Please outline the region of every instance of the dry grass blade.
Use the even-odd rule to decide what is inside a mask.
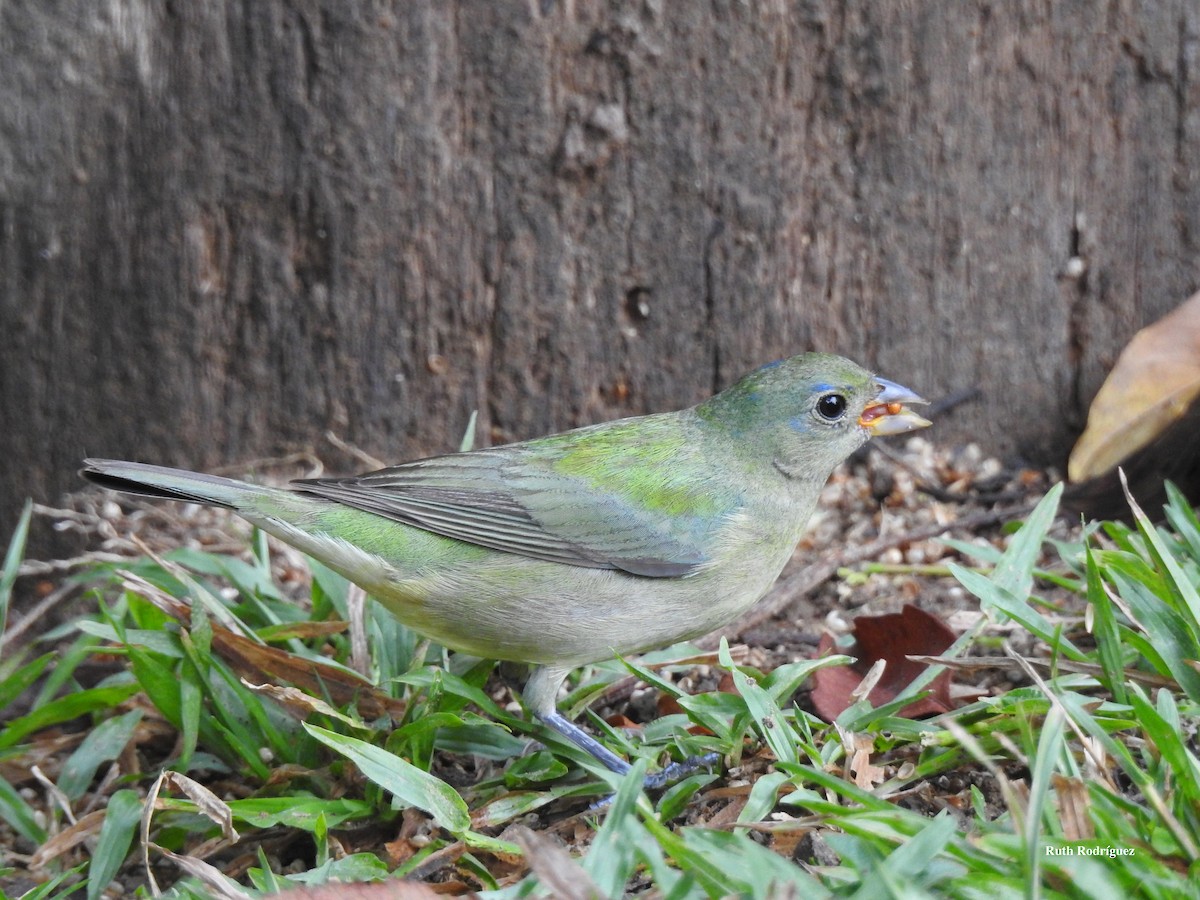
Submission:
[[[93,838],[98,834],[104,820],[105,814],[103,810],[98,810],[82,817],[76,822],[52,837],[39,847],[29,859],[29,867],[31,871],[38,871],[46,868],[48,864],[80,844]]]
[[[603,894],[586,873],[564,848],[547,836],[523,827],[511,829],[510,836],[521,848],[527,862],[548,894],[561,900],[598,900]]]
[[[336,706],[356,703],[361,713],[369,719],[386,715],[395,718],[402,717],[406,708],[404,703],[377,689],[371,682],[343,667],[298,656],[278,648],[259,644],[212,623],[214,650],[247,682],[258,683],[264,680],[285,681],[317,696],[328,696]]]
[[[150,842],[148,846],[174,862],[185,872],[200,881],[208,890],[207,896],[215,900],[253,900],[253,895],[239,887],[236,883],[212,865],[194,857],[179,854]]]
[[[178,772],[168,771],[162,781],[184,794],[197,805],[197,810],[220,827],[223,835],[226,839],[235,841],[240,838],[233,826],[232,811],[228,805],[207,788],[189,777]]]
[[[351,647],[351,665],[356,671],[365,676],[372,668],[366,630],[368,594],[359,586],[351,583],[347,593],[347,604],[350,623]]]
[[[266,644],[255,634],[243,635],[213,620],[210,624],[213,636],[213,648],[246,682],[259,683],[265,679],[288,682],[318,696],[328,696],[337,706],[356,702],[364,717],[375,718],[386,715],[395,718],[402,717],[406,708],[404,703],[379,690],[369,681],[344,667],[305,658]],[[191,624],[191,609],[188,604],[166,593],[139,576],[123,571],[122,579],[126,588],[143,596],[168,615],[186,625]]]
[[[1025,670],[1025,665],[1044,671],[1090,675],[1098,677],[1104,674],[1104,668],[1096,663],[1082,662],[1060,658],[1022,657],[1022,664],[1011,658],[988,656],[954,658],[942,656],[910,655],[912,661],[930,665],[942,665],[948,668],[970,671],[986,669]],[[1180,689],[1178,683],[1173,679],[1150,672],[1127,668],[1122,671],[1126,680],[1154,688]]]
[[[1087,785],[1082,779],[1066,777],[1058,773],[1052,773],[1052,783],[1058,802],[1058,814],[1063,830],[1063,836],[1068,841],[1092,840],[1095,836],[1095,829],[1089,810],[1091,803]]]

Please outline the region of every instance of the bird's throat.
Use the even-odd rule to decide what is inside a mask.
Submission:
[[[793,462],[776,457],[773,461],[773,467],[790,482],[797,483],[811,483],[817,480],[814,476],[811,465],[806,465],[800,462]],[[821,478],[822,484],[828,473],[824,473]]]

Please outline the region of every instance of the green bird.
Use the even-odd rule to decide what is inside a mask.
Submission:
[[[618,420],[503,446],[422,459],[354,477],[294,481],[287,489],[134,462],[88,459],[81,475],[106,489],[228,508],[268,533],[300,549],[364,588],[404,624],[448,647],[486,658],[524,662],[534,666],[523,692],[524,705],[537,718],[622,775],[630,765],[557,712],[556,695],[571,668],[620,655],[635,654],[704,635],[731,621],[765,595],[794,551],[824,484],[836,466],[873,436],[902,433],[931,424],[904,405],[924,402],[917,394],[837,356],[811,353],[765,365],[722,392],[690,409]]]

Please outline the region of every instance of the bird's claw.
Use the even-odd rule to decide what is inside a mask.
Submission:
[[[692,757],[670,764],[657,772],[649,774],[643,779],[643,789],[648,790],[659,790],[675,783],[697,772],[711,768],[720,762],[721,755],[715,752],[711,752],[700,756]]]

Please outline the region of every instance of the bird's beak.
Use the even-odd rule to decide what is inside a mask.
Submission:
[[[930,426],[931,422],[907,408],[904,404],[924,404],[928,402],[909,389],[885,379],[876,377],[875,381],[881,389],[873,402],[866,407],[859,418],[859,424],[870,431],[873,437],[898,434]]]

